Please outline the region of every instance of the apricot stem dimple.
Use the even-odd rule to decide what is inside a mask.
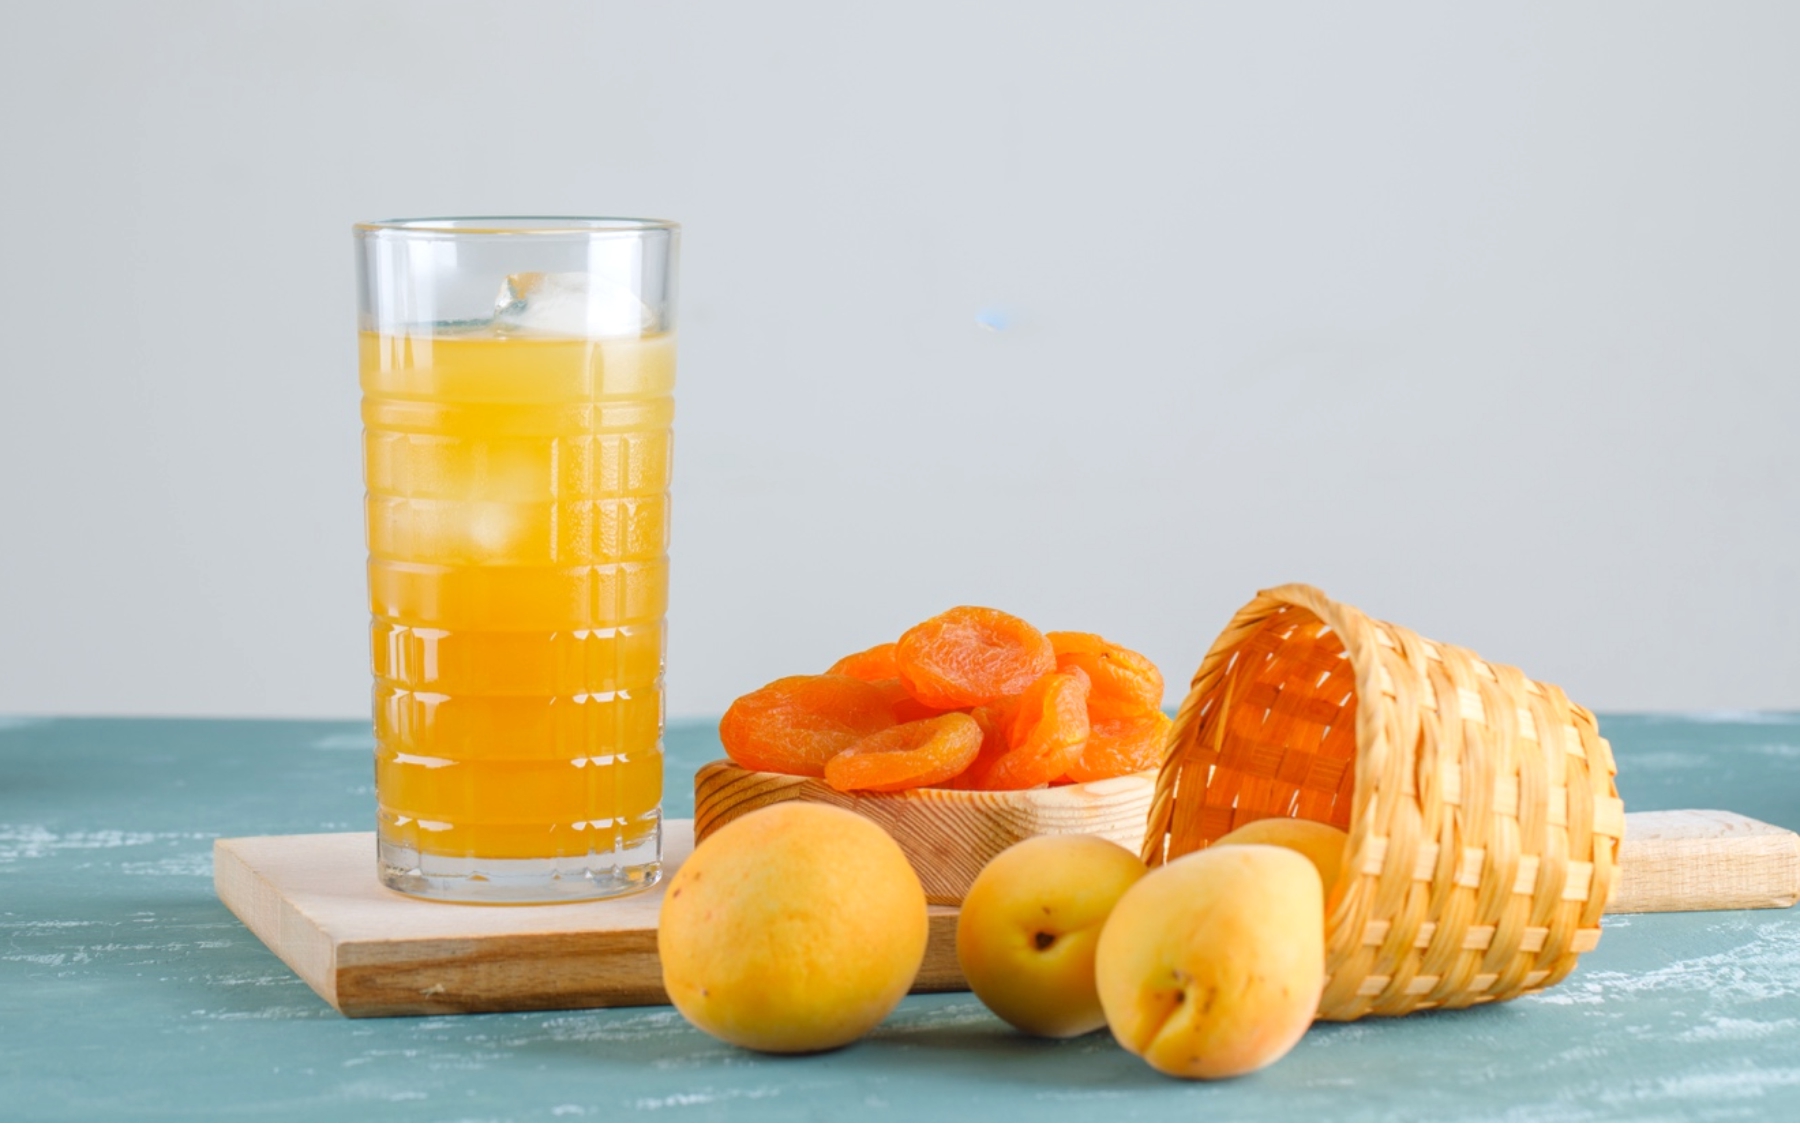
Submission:
[[[1187,993],[1184,986],[1177,986],[1169,992],[1153,993],[1151,1008],[1143,1012],[1141,1047],[1137,1052],[1148,1059],[1158,1053],[1157,1043],[1168,1036],[1172,1039],[1178,1038],[1184,1031],[1175,1018],[1186,1004]],[[1157,1003],[1164,996],[1168,997]]]
[[[1055,935],[1047,932],[1040,931],[1035,934],[1034,939],[1035,947],[1040,951],[1048,949],[1056,940]]]
[[[1106,921],[1096,953],[1096,982],[1104,1009],[1118,1042],[1160,1071],[1178,1077],[1221,1078],[1250,1072],[1277,1060],[1301,1039],[1316,1014],[1325,976],[1323,897],[1316,869],[1302,856],[1282,846],[1224,846],[1181,857],[1151,872],[1125,892]]]

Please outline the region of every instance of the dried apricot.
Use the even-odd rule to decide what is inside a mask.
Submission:
[[[735,700],[720,723],[720,738],[729,757],[745,769],[820,777],[828,760],[858,740],[894,725],[889,697],[876,685],[843,675],[805,675],[782,678]]]
[[[899,678],[894,656],[896,643],[887,642],[841,658],[828,669],[827,674],[844,675],[868,681],[876,681]]]
[[[981,727],[968,714],[952,713],[892,727],[861,739],[832,757],[825,765],[824,778],[831,787],[843,792],[856,791],[891,792],[938,784],[962,773],[976,757],[983,739]]]
[[[1161,764],[1163,748],[1173,721],[1159,710],[1147,714],[1091,721],[1089,737],[1075,764],[1070,767],[1068,775],[1072,781],[1084,782],[1129,774],[1155,768]]]
[[[1010,749],[987,768],[979,780],[982,788],[993,790],[1018,790],[1045,784],[1067,773],[1078,759],[1090,731],[1087,707],[1089,684],[1084,673],[1077,669],[1067,673],[1053,671],[1032,683],[1023,694],[1009,732]]]
[[[880,691],[894,714],[894,722],[905,722],[921,716],[903,717],[901,713],[902,709],[917,705],[911,698],[902,682],[897,678],[867,681],[870,685]]]
[[[863,662],[856,665],[856,672],[831,671],[826,674],[848,674],[855,678],[862,679],[882,692],[889,703],[895,724],[903,724],[954,712],[941,708],[927,706],[913,698],[902,680],[894,674],[879,679],[858,673],[879,670],[879,662]],[[859,660],[869,653],[859,653],[839,661],[833,668],[841,668],[851,661]],[[892,669],[891,657],[887,664]],[[887,648],[892,649],[893,645],[888,643]]]
[[[1095,634],[1076,632],[1051,632],[1046,634],[1052,645],[1059,672],[1077,667],[1086,673],[1092,684],[1088,705],[1090,716],[1096,721],[1158,712],[1162,704],[1164,684],[1160,671],[1149,659],[1134,651],[1112,643]]]
[[[1056,669],[1055,653],[1048,639],[1026,621],[992,608],[964,606],[951,609],[908,630],[898,641],[895,656],[900,676],[915,699],[929,706],[946,709],[982,705],[1022,691],[1041,676]]]
[[[991,705],[974,708],[968,713],[982,731],[983,739],[978,755],[965,771],[941,787],[982,790],[987,771],[993,763],[1011,751],[1010,732],[1020,701],[1020,696],[1008,696]]]
[[[947,709],[927,705],[908,695],[902,685],[903,696],[896,700],[893,705],[896,721],[902,723],[916,721],[934,717],[949,713],[968,713],[969,708],[955,708]]]

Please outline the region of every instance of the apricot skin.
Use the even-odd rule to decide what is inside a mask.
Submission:
[[[743,1047],[773,1053],[815,1052],[849,1044],[876,1026],[908,991],[923,960],[927,938],[927,902],[917,877],[898,845],[876,824],[854,813],[821,804],[787,802],[760,809],[720,828],[700,844],[671,880],[661,908],[658,941],[665,989],[682,1016],[709,1034]]]
[[[1319,874],[1324,891],[1329,896],[1338,879],[1347,838],[1346,832],[1330,825],[1296,818],[1276,817],[1253,821],[1234,830],[1214,842],[1212,846],[1243,844],[1265,844],[1284,847],[1299,852],[1312,862]]]
[[[1144,863],[1125,848],[1096,836],[1052,835],[1028,838],[994,857],[977,876],[962,904],[957,929],[957,958],[974,994],[997,1015],[1025,1033],[1061,1039],[1087,1033],[1106,1025],[1095,984],[1094,955],[1101,928],[1117,899],[1147,871]]]
[[[1315,867],[1301,855],[1284,848],[1253,844],[1209,847],[1153,870],[1125,892],[1105,924],[1096,951],[1096,983],[1107,1021],[1119,1043],[1164,1074],[1188,1078],[1224,1078],[1251,1072],[1279,1059],[1300,1040],[1313,1019],[1324,982],[1323,891]]]

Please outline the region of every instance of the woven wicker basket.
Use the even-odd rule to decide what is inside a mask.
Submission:
[[[1327,891],[1327,979],[1319,1017],[1344,1020],[1509,999],[1559,982],[1599,940],[1601,915],[1617,879],[1616,853],[1625,825],[1611,753],[1590,712],[1516,670],[1368,617],[1306,585],[1289,585],[1260,593],[1234,617],[1203,660],[1171,733],[1149,818],[1143,857],[1153,865],[1199,849],[1241,824],[1268,817],[1295,817],[1330,823],[1349,832],[1341,876]]]

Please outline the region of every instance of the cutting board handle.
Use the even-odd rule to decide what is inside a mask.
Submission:
[[[1619,853],[1620,879],[1607,913],[1664,912],[1788,907],[1800,900],[1800,834],[1735,813],[1715,810],[1679,810],[1629,813]]]

